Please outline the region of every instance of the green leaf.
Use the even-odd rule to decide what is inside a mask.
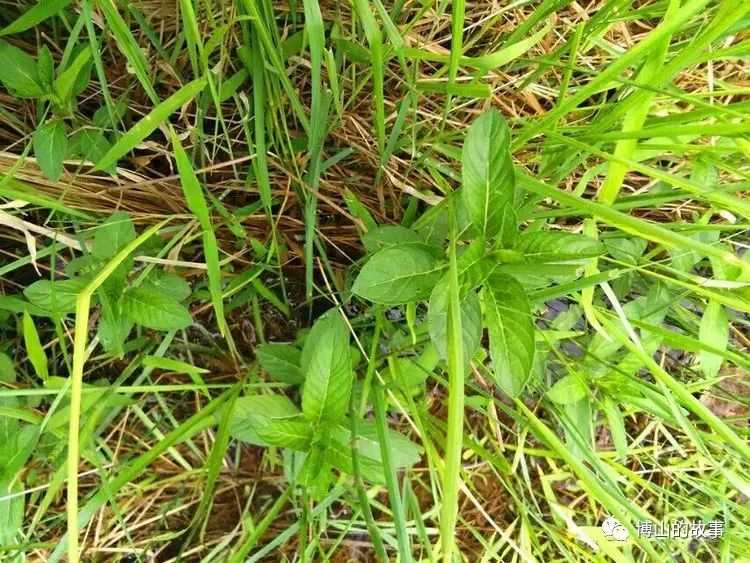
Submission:
[[[105,351],[118,357],[124,356],[124,346],[133,326],[133,321],[123,316],[117,311],[112,311],[104,307],[102,308],[98,331],[98,336],[100,343]]]
[[[136,238],[136,233],[134,225],[128,214],[123,211],[117,211],[110,215],[107,219],[95,232],[92,250],[92,256],[99,261],[107,261]],[[130,259],[129,266],[125,267],[128,269],[132,266],[132,259]]]
[[[111,412],[114,408],[131,404],[133,399],[118,393],[112,393],[107,386],[83,384],[86,392],[82,394],[80,409],[81,420],[86,422],[86,424],[95,426],[104,413]],[[44,432],[51,432],[58,436],[67,437],[71,411],[70,401],[67,397],[50,418]],[[44,384],[47,389],[60,390],[65,384],[65,378],[57,377],[52,377]]]
[[[700,324],[699,335],[700,341],[721,351],[725,351],[728,343],[729,325],[729,320],[724,308],[718,301],[710,300],[705,310]],[[723,356],[702,349],[699,354],[701,369],[707,378],[712,378],[717,376],[723,362]]]
[[[15,366],[12,359],[8,355],[4,353],[0,352],[0,382],[14,382],[16,377],[16,373]]]
[[[357,424],[358,435],[357,440],[358,451],[360,458],[360,469],[365,480],[374,483],[385,483],[385,478],[376,424],[371,421],[360,420]],[[326,454],[329,462],[338,469],[349,474],[353,474],[352,452],[351,445],[352,439],[348,421],[331,428]],[[413,466],[421,460],[422,448],[398,432],[389,429],[388,434],[391,460],[395,468],[405,468]]]
[[[34,154],[37,160],[39,166],[47,178],[54,182],[58,181],[62,173],[63,167],[63,161],[67,154],[67,135],[65,127],[62,121],[58,120],[54,120],[40,126],[33,134],[33,142]]]
[[[623,461],[627,459],[629,449],[628,444],[627,435],[624,418],[616,402],[611,398],[605,395],[602,399],[602,404],[603,410],[606,416],[610,431],[619,459]]]
[[[0,481],[5,481],[14,478],[18,472],[22,469],[34,451],[39,437],[39,427],[35,425],[25,425],[16,432],[4,443],[0,445]]]
[[[16,34],[27,30],[37,25],[43,21],[55,15],[71,3],[72,0],[39,0],[35,5],[10,24],[0,31],[0,36]]]
[[[90,68],[89,64],[92,54],[90,48],[86,47],[79,52],[73,61],[58,77],[54,82],[54,90],[63,105],[68,105],[76,94],[75,89],[80,87],[79,76]],[[85,80],[84,87],[88,80],[87,72],[84,76]]]
[[[119,100],[113,104],[114,116],[110,115],[108,107],[105,105],[98,108],[94,113],[92,119],[93,126],[103,129],[110,129],[115,125],[112,121],[112,116],[117,121],[121,120],[124,116],[128,108],[127,104],[125,100]]]
[[[64,271],[69,277],[73,277],[79,274],[89,274],[95,271],[97,267],[96,261],[93,260],[89,253],[88,255],[79,256],[69,261],[65,267]]]
[[[526,261],[542,263],[549,262],[558,262],[584,259],[598,256],[603,253],[603,246],[597,241],[585,235],[569,233],[560,231],[537,231],[520,234],[513,249],[524,255]]]
[[[502,247],[507,248],[513,247],[517,238],[519,233],[518,228],[519,224],[518,213],[510,204],[503,209],[502,213],[499,213],[497,219],[500,225],[498,233],[496,237],[500,242]]]
[[[9,546],[13,544],[23,525],[23,521],[25,502],[25,495],[19,493],[23,493],[23,486],[19,480],[9,479],[4,481],[0,481],[0,546]]]
[[[188,282],[184,280],[181,276],[174,274],[157,273],[154,277],[147,280],[147,286],[156,290],[168,296],[177,301],[183,301],[191,295],[192,290]]]
[[[394,380],[390,385],[406,390],[422,384],[438,365],[440,357],[436,349],[433,344],[427,343],[424,347],[421,356],[417,359],[406,357],[397,358],[396,363],[391,365],[391,369]]]
[[[15,96],[21,98],[36,98],[44,95],[44,88],[39,77],[36,61],[22,50],[4,41],[0,41],[0,78],[0,82]]]
[[[54,78],[54,61],[47,45],[44,45],[39,52],[37,60],[37,69],[40,82],[47,93],[51,93],[52,91]]]
[[[209,370],[204,368],[200,368],[186,362],[170,358],[148,355],[143,358],[141,365],[164,370],[175,373],[200,374],[209,373]]]
[[[483,284],[490,275],[497,265],[497,259],[486,253],[484,238],[480,237],[475,240],[459,256],[457,262],[458,275],[461,288],[461,295],[463,295],[468,291],[476,288]]]
[[[462,191],[469,217],[475,230],[489,240],[508,228],[503,226],[507,221],[506,208],[513,205],[516,191],[514,170],[509,151],[510,141],[510,133],[504,120],[497,110],[492,109],[482,114],[470,127],[464,144],[462,156]]]
[[[15,366],[12,359],[4,353],[0,353],[0,382],[13,383],[16,381],[16,373]],[[0,444],[5,443],[19,428],[18,420],[14,418],[0,415]],[[15,397],[4,397],[0,396],[0,407],[11,408],[18,408],[21,404],[19,399]]]
[[[47,357],[41,344],[39,336],[33,320],[30,314],[26,310],[23,317],[23,335],[27,353],[30,361],[36,373],[42,380],[46,380],[49,376],[47,364]]]
[[[583,382],[581,377],[577,375],[566,375],[552,386],[547,393],[547,397],[552,401],[558,404],[565,405],[574,404],[587,396],[587,389]]]
[[[519,395],[525,386],[529,378],[535,355],[534,326],[529,301],[522,286],[514,279],[508,276],[493,274],[481,294],[489,336],[489,345],[495,379],[499,387],[507,394],[512,397]]]
[[[192,164],[178,138],[173,132],[172,141],[177,166],[184,195],[190,209],[198,220],[203,230],[203,245],[208,277],[208,285],[212,303],[214,309],[221,334],[225,337],[230,337],[228,327],[225,320],[222,287],[222,276],[220,267],[219,250],[217,239],[213,228],[207,203],[200,183],[193,169]]]
[[[91,129],[82,129],[69,138],[69,154],[79,156],[85,161],[93,163],[99,161],[111,148],[111,144],[101,132]],[[104,171],[111,173],[115,173],[115,166],[114,164]]]
[[[33,283],[24,290],[25,297],[33,304],[50,311],[56,311],[60,313],[67,313],[75,311],[76,301],[77,297],[87,284],[89,280],[87,276],[59,281],[41,280]]]
[[[111,149],[96,164],[96,169],[105,170],[116,164],[118,159],[128,153],[169,118],[172,113],[189,101],[203,90],[206,83],[205,78],[200,78],[189,83],[158,105],[123,135]]]
[[[302,382],[303,378],[301,368],[301,351],[296,347],[290,344],[271,343],[262,345],[258,348],[257,355],[258,359],[262,368],[265,372],[276,380],[291,384],[297,384]]]
[[[300,416],[299,410],[286,396],[278,394],[245,396],[236,400],[230,418],[230,434],[237,439],[257,445],[266,446],[278,446],[290,448],[299,451],[307,451],[312,443],[313,431],[309,421]]]
[[[419,301],[426,299],[442,276],[442,272],[445,267],[441,254],[436,248],[426,244],[409,242],[387,248],[377,253],[365,264],[354,283],[352,290],[356,295],[376,303],[393,305]]]
[[[342,323],[340,313],[335,309],[331,309],[320,316],[307,333],[301,355],[300,364],[302,373],[305,374],[309,369],[313,354],[316,348],[316,344],[328,333],[335,333],[330,337],[346,341],[349,337],[349,331],[346,323]]]
[[[324,322],[326,329],[317,340],[308,340],[304,346],[310,360],[304,371],[305,382],[302,391],[302,411],[308,419],[318,422],[323,420],[333,422],[343,419],[347,411],[353,382],[353,373],[351,367],[348,330],[345,336],[346,324],[339,315],[332,315],[316,322]]]
[[[406,242],[420,242],[419,234],[415,231],[399,225],[388,225],[370,230],[361,237],[363,245],[368,252],[373,253],[388,247],[394,246]]]
[[[443,278],[435,287],[430,297],[428,313],[428,323],[430,338],[441,358],[447,359],[448,346],[447,339],[448,315],[448,278]],[[464,361],[468,366],[480,344],[482,333],[482,318],[480,301],[476,292],[471,289],[459,303],[461,322]]]
[[[164,331],[184,329],[192,323],[192,319],[188,310],[176,301],[160,292],[146,287],[138,287],[127,290],[124,294],[122,300],[122,313],[136,323],[145,327]]]

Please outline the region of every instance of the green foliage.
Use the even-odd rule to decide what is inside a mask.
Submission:
[[[428,309],[428,323],[430,338],[441,358],[448,359],[448,281],[445,277],[435,286],[430,297]],[[482,312],[479,298],[476,292],[471,288],[463,298],[460,303],[463,350],[464,361],[468,364],[479,346],[482,334]]]
[[[47,178],[54,182],[58,181],[62,173],[63,167],[63,161],[67,153],[67,133],[64,124],[59,120],[54,120],[40,126],[35,132],[33,138],[34,153],[40,167]]]
[[[498,111],[493,109],[482,114],[472,125],[467,134],[462,155],[462,195],[474,233],[489,239],[500,236],[503,243],[509,243],[517,225],[512,209],[516,197],[515,174],[509,152],[510,132],[504,120]]]
[[[0,60],[4,61],[0,69],[0,81],[11,94],[19,98],[35,98],[48,103],[52,118],[36,127],[32,136],[33,152],[44,175],[53,182],[57,182],[62,175],[64,159],[77,156],[89,161],[99,161],[112,149],[111,145],[99,127],[90,130],[75,114],[76,99],[87,87],[93,62],[91,47],[82,45],[74,45],[66,66],[55,69],[55,62],[49,48],[45,45],[39,50],[36,61],[28,53],[0,39]],[[13,33],[34,25],[61,10],[69,1],[41,2],[4,30],[5,33]],[[72,120],[75,131],[69,138],[65,121]],[[114,173],[114,162],[101,168]]]
[[[230,432],[235,438],[258,445],[283,447],[308,454],[296,478],[303,483],[316,483],[318,487],[329,482],[331,466],[351,475],[355,473],[352,459],[350,422],[347,417],[354,378],[349,349],[349,333],[347,324],[335,309],[321,317],[309,331],[302,351],[290,345],[268,344],[261,347],[258,354],[261,365],[272,377],[291,383],[301,383],[301,410],[286,396],[278,393],[241,397],[235,402],[230,419]],[[358,430],[357,438],[362,476],[369,481],[379,483],[386,481],[375,428],[372,422],[360,420],[357,424]],[[419,461],[421,449],[404,436],[391,431],[391,456],[397,467],[408,467]]]
[[[555,403],[563,405],[570,405],[576,403],[585,397],[587,393],[587,389],[582,380],[582,376],[575,374],[571,374],[565,376],[556,382],[550,389],[547,394],[548,398]]]
[[[728,344],[729,325],[728,318],[723,306],[719,302],[710,300],[704,312],[700,325],[699,337],[702,342],[714,348],[720,352],[725,352]],[[700,356],[700,361],[701,367],[705,375],[709,378],[716,377],[720,369],[723,362],[723,355],[712,352],[702,350]]]
[[[30,56],[20,49],[4,41],[0,41],[0,60],[4,62],[0,67],[0,82],[17,98],[33,98],[42,97],[45,93],[45,89],[40,78],[36,61]]]
[[[524,388],[530,375],[535,353],[534,326],[529,302],[522,286],[510,276],[494,275],[483,289],[481,295],[484,308],[485,320],[488,329],[490,350],[495,380],[499,387],[509,395],[515,398]]]
[[[352,291],[362,298],[381,304],[400,304],[414,302],[428,298],[437,281],[441,278],[446,265],[441,260],[441,254],[438,249],[423,243],[413,243],[407,242],[388,247],[378,252],[366,263],[355,282]]]
[[[139,285],[128,287],[128,279],[134,267],[133,256],[127,256],[104,282],[97,294],[101,310],[98,332],[99,340],[105,350],[118,356],[123,356],[125,343],[134,325],[155,330],[166,331],[184,329],[192,323],[190,313],[181,303],[191,295],[192,291],[189,285],[179,276],[154,270]],[[91,253],[82,257],[78,262],[69,264],[70,279],[40,280],[29,285],[23,292],[30,303],[52,318],[74,312],[77,298],[91,280],[94,273],[136,238],[135,226],[127,213],[119,211],[114,213],[100,226],[95,230],[91,244]]]
[[[315,424],[340,422],[346,413],[353,380],[353,375],[349,351],[348,333],[345,323],[339,315],[331,314],[318,321],[325,329],[316,340],[309,339],[306,343],[304,353],[307,360],[305,368],[305,378],[302,394],[302,407],[304,415]]]
[[[136,323],[148,328],[165,331],[183,329],[190,325],[192,320],[188,311],[176,301],[158,290],[145,287],[134,287],[127,290],[123,295],[121,303],[122,314]]]
[[[258,349],[257,354],[260,365],[267,374],[279,381],[291,384],[297,384],[302,383],[303,379],[301,367],[301,358],[302,352],[296,347],[290,344],[284,344],[273,343],[261,345]]]
[[[693,0],[646,3],[631,11],[611,0],[585,7],[572,19],[566,3],[513,4],[493,11],[476,2],[353,2],[340,16],[338,3],[301,2],[176,3],[177,13],[136,2],[48,0],[6,3],[0,14],[0,79],[6,156],[0,178],[2,240],[0,314],[0,559],[88,560],[128,522],[140,522],[136,537],[120,537],[117,550],[167,552],[175,534],[159,525],[198,488],[203,496],[178,542],[185,554],[205,560],[265,560],[286,552],[301,560],[336,560],[347,545],[351,557],[412,561],[499,560],[732,560],[749,552],[745,501],[749,494],[745,396],[750,269],[747,235],[747,101],[735,71],[746,56],[746,2]],[[635,535],[635,521],[727,520],[727,535],[715,540],[649,542]],[[133,210],[159,234],[135,249],[136,227],[122,211],[101,222],[95,213],[105,204]],[[242,511],[230,529],[216,529],[224,484],[237,494]],[[160,212],[141,201],[178,178],[183,191]],[[604,538],[599,523],[613,514],[632,532],[627,543]],[[340,264],[359,257],[349,229],[357,227],[366,254],[343,276]],[[297,299],[296,267],[300,266],[310,307]],[[30,176],[26,156],[33,156],[48,183]],[[230,437],[267,449],[242,451]],[[176,496],[161,510],[154,494]],[[327,301],[335,308],[320,318],[317,305]],[[508,125],[493,105],[514,116]],[[200,316],[192,327],[188,301]]]
[[[493,273],[497,267],[524,266],[534,271],[545,265],[597,256],[601,250],[597,241],[579,235],[543,231],[517,234],[518,223],[515,207],[518,198],[513,167],[509,153],[510,133],[500,114],[492,109],[479,117],[469,129],[462,155],[462,185],[460,194],[467,213],[469,227],[464,234],[472,239],[466,240],[456,266],[460,290],[459,304],[464,364],[469,365],[480,343],[484,327],[488,332],[492,371],[496,384],[511,397],[519,395],[527,384],[535,358],[535,335],[531,306],[523,286],[512,275]],[[433,245],[417,241],[420,233],[400,227],[382,227],[364,234],[365,247],[375,252],[361,270],[352,287],[353,294],[378,304],[391,305],[423,301],[429,297],[428,322],[430,339],[443,360],[449,359],[448,332],[448,278],[443,278],[447,265],[444,253]]]

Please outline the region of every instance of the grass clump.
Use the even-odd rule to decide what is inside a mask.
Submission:
[[[411,2],[157,3],[80,2],[7,3],[0,15],[0,560],[19,561],[258,561],[262,560],[541,561],[741,560],[750,552],[747,345],[747,143],[745,3],[665,0],[636,4],[608,0],[596,5],[544,1],[519,4]],[[693,537],[648,538],[646,524],[696,526]]]

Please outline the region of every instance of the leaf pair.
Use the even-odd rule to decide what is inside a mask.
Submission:
[[[40,50],[37,61],[22,50],[4,41],[0,41],[0,59],[3,63],[0,67],[0,82],[15,96],[21,98],[47,98],[61,108],[70,106],[76,96],[82,92],[88,83],[92,64],[91,49],[87,46],[74,49],[71,61],[65,68],[59,69],[55,78],[54,62],[49,49],[45,46]]]

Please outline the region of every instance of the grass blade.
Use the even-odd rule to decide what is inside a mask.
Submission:
[[[103,170],[117,163],[118,159],[125,155],[134,148],[160,125],[166,121],[172,113],[189,101],[202,91],[206,84],[205,79],[198,79],[189,83],[152,109],[152,111],[140,120],[126,133],[116,143],[95,165],[95,169]]]
[[[231,338],[224,314],[223,297],[221,283],[221,275],[218,244],[209,213],[208,207],[199,181],[194,171],[190,161],[176,134],[172,132],[172,143],[183,192],[190,209],[195,215],[203,230],[203,245],[208,275],[209,289],[220,332],[230,342]]]
[[[0,36],[10,35],[23,32],[35,26],[58,13],[70,4],[73,0],[40,0],[34,6],[10,24],[0,31]]]

